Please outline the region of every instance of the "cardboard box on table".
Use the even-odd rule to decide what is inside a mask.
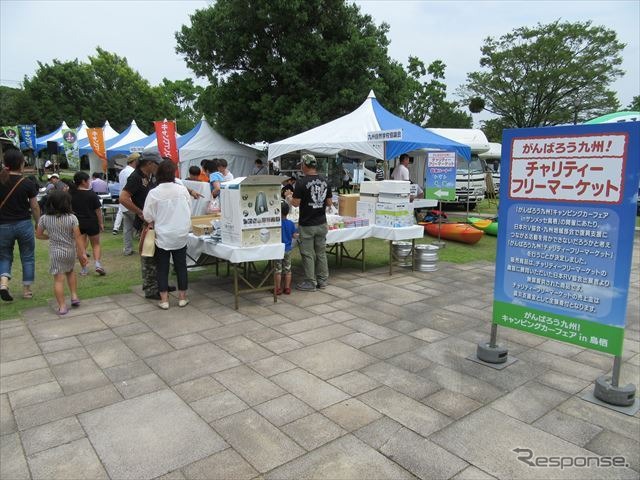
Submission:
[[[375,204],[378,203],[378,198],[381,181],[365,181],[360,186],[360,202],[368,202],[373,204],[373,208],[375,209]]]
[[[357,213],[357,204],[360,198],[360,194],[340,194],[339,197],[338,209],[338,213],[340,216],[355,217]]]
[[[399,228],[400,227],[413,226],[413,212],[410,208],[408,201],[407,203],[377,203],[376,205],[375,224],[379,226]]]
[[[374,225],[376,217],[376,204],[368,201],[357,201],[356,217],[360,218],[364,218],[369,220],[369,225]]]
[[[268,175],[256,175],[258,176],[241,177],[221,184],[221,192],[220,196],[222,215],[221,223],[222,243],[230,245],[245,247],[281,243],[281,177]]]

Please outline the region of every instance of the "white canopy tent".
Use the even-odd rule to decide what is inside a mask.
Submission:
[[[190,131],[177,139],[180,162],[180,178],[186,178],[190,166],[194,165],[199,166],[202,159],[223,158],[228,162],[228,167],[235,177],[250,175],[255,160],[258,156],[260,151],[251,147],[236,143],[225,138],[214,130],[203,117],[199,123]],[[145,151],[157,151],[157,141],[145,148]]]
[[[107,158],[111,157],[110,151],[126,144],[145,138],[147,135],[139,129],[134,119],[132,121],[130,126],[124,131],[122,133],[105,140],[105,147],[107,154]],[[92,150],[90,146],[88,146],[89,151],[86,153],[89,157],[90,165],[90,172],[98,171],[102,171],[102,161]],[[112,130],[109,124],[109,128]],[[106,129],[107,124],[105,124]]]

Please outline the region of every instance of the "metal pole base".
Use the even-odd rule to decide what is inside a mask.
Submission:
[[[505,363],[508,358],[508,349],[505,348],[498,345],[492,346],[488,343],[480,343],[477,347],[476,356],[482,361],[489,363]]]
[[[635,399],[636,387],[632,384],[628,384],[624,386],[615,386],[611,385],[612,377],[603,376],[597,377],[595,384],[594,396],[598,399],[606,403],[619,406],[630,406],[634,404]]]

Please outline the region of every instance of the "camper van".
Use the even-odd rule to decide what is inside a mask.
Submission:
[[[487,164],[479,155],[490,150],[490,145],[484,133],[478,129],[459,129],[429,128],[428,130],[441,136],[468,146],[471,148],[471,160],[469,163],[461,157],[457,157],[456,194],[455,200],[441,202],[444,204],[468,205],[469,209],[474,209],[478,203],[484,199],[486,191],[486,186],[485,177],[488,170]],[[424,171],[424,164],[421,169]],[[421,168],[418,164],[417,168]]]
[[[489,142],[490,147],[488,151],[478,155],[481,160],[484,160],[491,175],[495,189],[495,194],[499,195],[500,175],[501,143]]]

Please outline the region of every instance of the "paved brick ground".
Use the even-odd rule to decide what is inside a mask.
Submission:
[[[30,310],[21,318],[0,323],[0,478],[5,479],[166,479],[439,478],[472,479],[497,478],[638,478],[640,467],[640,416],[630,417],[584,401],[578,396],[593,389],[593,379],[611,369],[611,357],[512,330],[500,329],[500,339],[520,361],[499,372],[464,359],[488,336],[493,286],[493,265],[482,263],[455,265],[441,263],[436,273],[398,272],[390,279],[385,268],[364,273],[346,269],[333,272],[327,290],[282,296],[276,305],[265,293],[242,296],[240,311],[233,311],[229,280],[212,278],[192,285],[190,306],[162,311],[138,293],[92,299],[61,319],[46,308]],[[537,455],[625,455],[630,468],[532,469],[516,459],[514,447],[530,448]],[[623,369],[624,380],[640,385],[639,269],[637,256],[634,261]]]

